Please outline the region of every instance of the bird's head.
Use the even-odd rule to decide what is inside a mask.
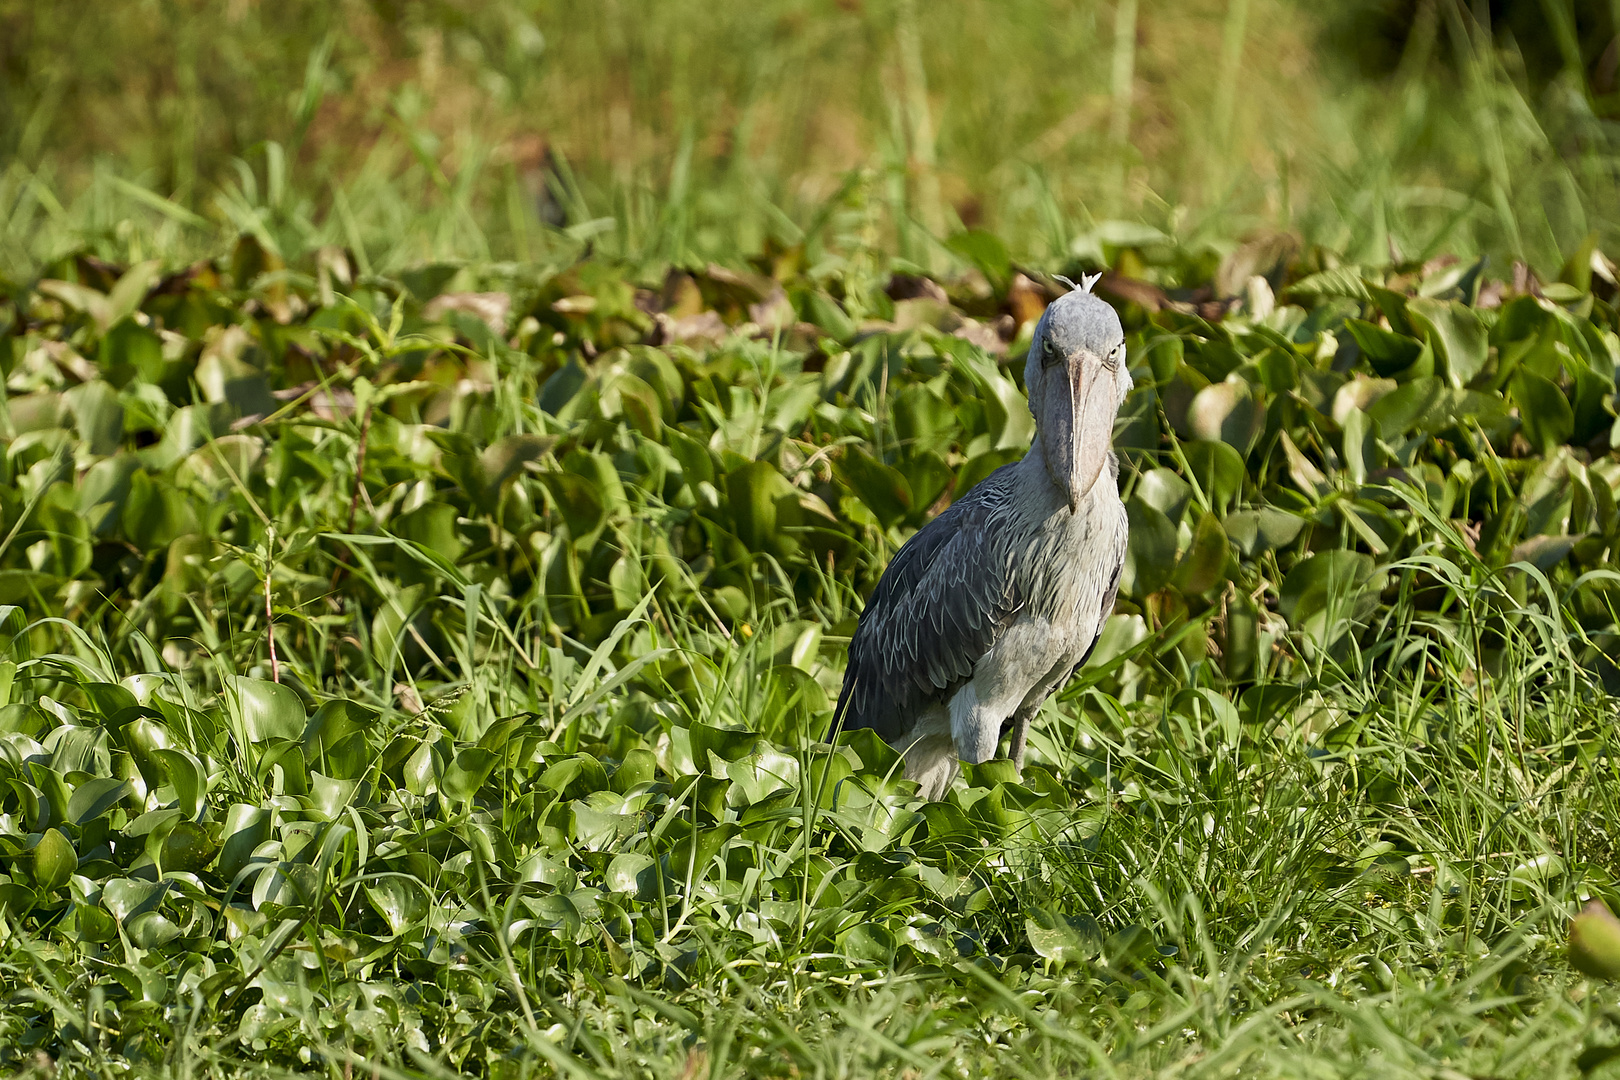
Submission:
[[[1045,464],[1054,482],[1065,494],[1072,514],[1102,473],[1110,448],[1115,417],[1133,383],[1126,364],[1124,334],[1114,308],[1090,292],[1095,276],[1050,304],[1037,325],[1026,364],[1026,386],[1040,438]]]

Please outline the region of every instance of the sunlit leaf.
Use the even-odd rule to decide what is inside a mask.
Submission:
[[[228,679],[225,699],[244,751],[262,746],[269,739],[299,739],[307,725],[307,716],[302,701],[290,688],[268,680],[234,677]]]
[[[33,850],[33,873],[35,882],[43,892],[50,893],[66,884],[78,865],[78,859],[72,844],[60,830],[52,828],[46,830]]]

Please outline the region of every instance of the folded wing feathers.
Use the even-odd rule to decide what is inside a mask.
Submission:
[[[1009,533],[997,519],[1009,512],[1009,474],[998,471],[912,537],[897,555],[871,599],[851,643],[849,672],[840,702],[845,728],[872,726],[883,737],[899,736],[926,702],[945,699],[966,679],[1022,604],[1012,579],[1013,552],[1003,544]]]

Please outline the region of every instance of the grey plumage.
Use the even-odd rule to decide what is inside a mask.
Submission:
[[[1110,448],[1113,421],[1131,383],[1124,361],[1123,333],[1114,310],[1089,292],[1091,282],[1052,303],[1036,327],[1025,375],[1038,434],[1024,459],[999,469],[909,539],[894,558],[868,602],[850,646],[849,662],[834,721],[845,729],[869,727],[905,754],[907,776],[920,781],[927,798],[940,798],[956,775],[958,758],[978,763],[992,757],[1006,727],[1013,728],[1012,756],[1021,768],[1026,726],[1040,705],[1084,661],[1112,608],[1125,555],[1127,524],[1117,488],[1117,465]]]

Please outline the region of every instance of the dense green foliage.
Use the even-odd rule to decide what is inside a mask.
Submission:
[[[70,257],[3,295],[0,517],[0,1041],[12,1069],[44,1052],[63,1069],[183,1073],[308,1066],[339,1074],[797,1075],[1340,1072],[1544,1074],[1599,1064],[1612,1041],[1611,993],[1570,974],[1561,956],[1564,919],[1620,873],[1614,710],[1619,459],[1610,449],[1619,353],[1611,265],[1588,248],[1555,284],[1503,285],[1466,263],[1361,268],[1251,245],[1217,265],[1120,229],[1098,238],[1095,257],[1179,288],[1106,278],[1127,322],[1135,386],[1116,434],[1133,536],[1119,607],[1085,672],[1041,712],[1022,779],[1003,761],[971,769],[946,802],[923,805],[869,732],[822,743],[859,601],[910,530],[1028,443],[1020,353],[1050,287],[1019,272],[987,235],[959,236],[955,255],[977,268],[943,283],[783,255],[750,273],[696,268],[646,279],[602,260],[541,272],[431,265],[393,279],[359,274],[337,248],[289,270],[256,239],[180,272]],[[1244,287],[1241,305],[1196,290],[1209,274]]]

